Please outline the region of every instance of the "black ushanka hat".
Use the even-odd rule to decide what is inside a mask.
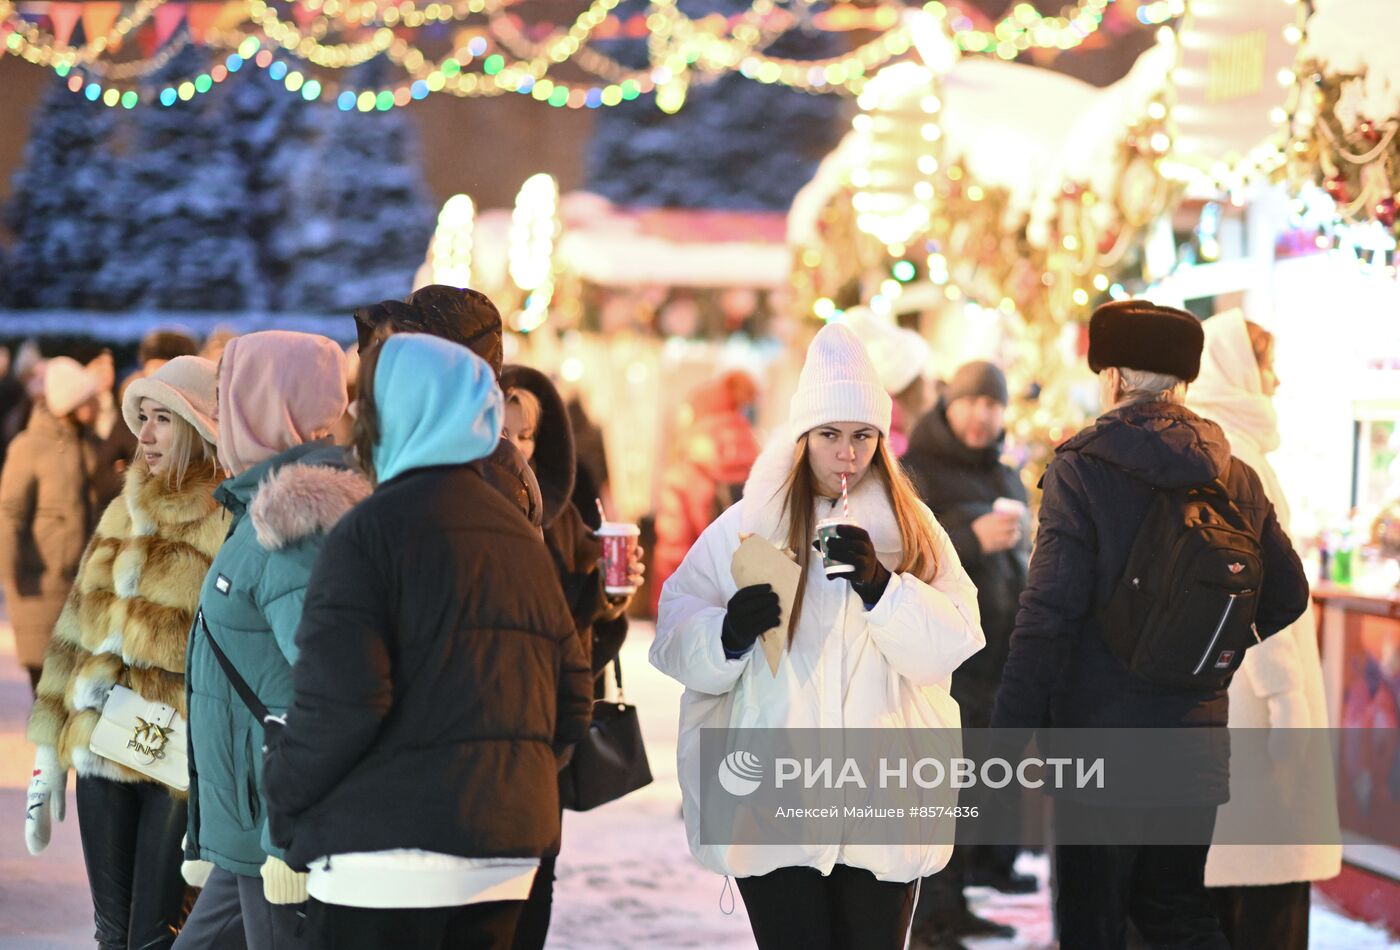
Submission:
[[[1201,321],[1186,311],[1155,304],[1145,300],[1112,301],[1097,308],[1090,320],[1088,359],[1090,369],[1096,374],[1109,367],[1128,368],[1171,375],[1187,382],[1195,381],[1199,373],[1204,337]]]

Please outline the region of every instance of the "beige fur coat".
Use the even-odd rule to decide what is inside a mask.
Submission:
[[[212,472],[189,475],[179,490],[173,490],[139,460],[129,470],[122,495],[107,507],[83,556],[76,579],[54,629],[26,734],[33,744],[55,747],[64,766],[73,766],[79,773],[121,781],[145,781],[149,779],[89,752],[89,740],[109,688],[120,682],[146,699],[169,705],[186,714],[184,673],[188,632],[197,606],[202,580],[228,529],[228,515],[211,495],[219,481]]]

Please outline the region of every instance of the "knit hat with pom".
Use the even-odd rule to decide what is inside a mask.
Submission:
[[[847,325],[829,324],[819,331],[809,348],[796,391],[791,400],[789,424],[797,437],[823,425],[840,422],[864,423],[876,428],[887,438],[891,430],[892,400],[883,387],[868,353],[857,335]]]
[[[97,379],[75,360],[64,355],[49,360],[44,367],[44,397],[49,412],[56,417],[66,416],[97,395],[99,387]]]

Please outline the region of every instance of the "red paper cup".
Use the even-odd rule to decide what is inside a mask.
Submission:
[[[635,593],[636,587],[631,584],[629,576],[630,552],[640,534],[640,528],[636,524],[605,522],[596,533],[603,545],[604,591],[610,595],[626,595]]]

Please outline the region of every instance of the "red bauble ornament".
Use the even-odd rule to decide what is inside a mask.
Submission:
[[[1326,192],[1338,203],[1347,203],[1350,199],[1349,190],[1345,178],[1338,176],[1334,176],[1326,179],[1323,184]]]
[[[1374,209],[1374,215],[1381,224],[1388,228],[1394,226],[1397,220],[1400,220],[1400,207],[1395,196],[1390,196],[1377,203]]]

